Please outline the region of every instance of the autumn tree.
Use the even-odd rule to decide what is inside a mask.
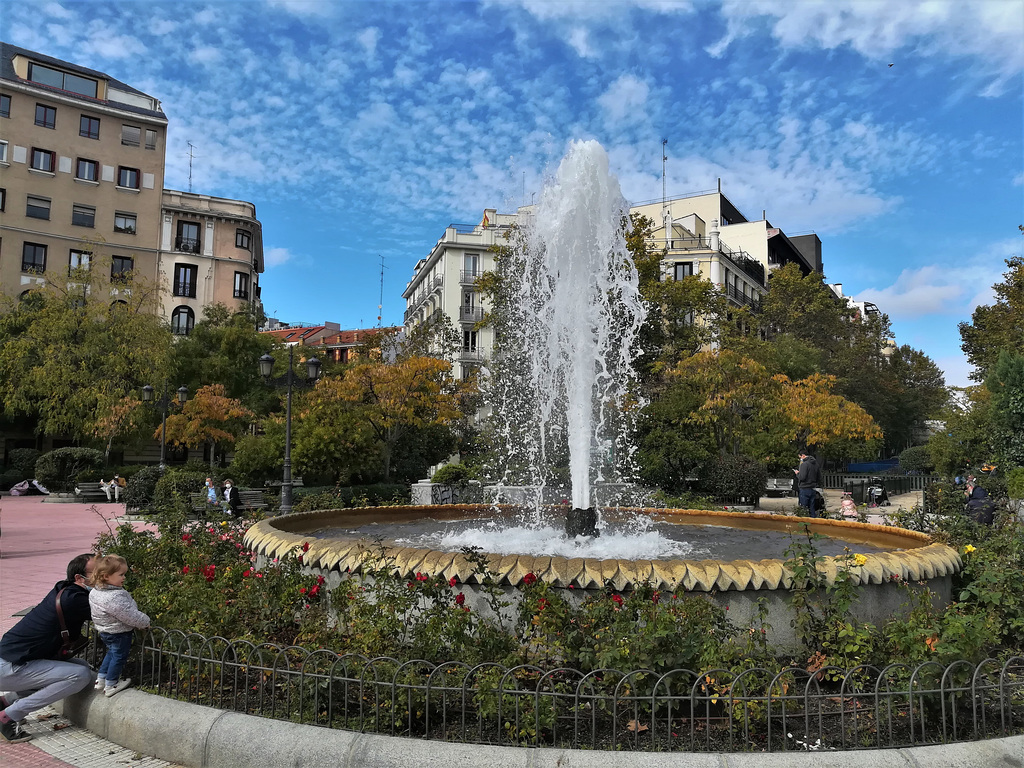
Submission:
[[[180,414],[168,415],[166,422],[166,442],[197,448],[204,444],[209,446],[210,464],[214,465],[216,444],[221,443],[233,443],[251,422],[255,414],[238,400],[227,397],[225,385],[215,384],[202,387],[185,403]],[[157,429],[154,438],[161,440],[162,427]]]
[[[23,417],[34,423],[37,433],[86,440],[98,437],[109,443],[123,434],[127,421],[113,413],[124,406],[126,396],[145,384],[163,377],[171,346],[171,335],[165,323],[152,312],[157,296],[156,286],[137,276],[127,275],[114,282],[110,281],[110,259],[96,246],[82,245],[93,250],[91,262],[66,274],[48,274],[46,285],[19,299],[8,300],[0,317],[0,402],[6,418]]]

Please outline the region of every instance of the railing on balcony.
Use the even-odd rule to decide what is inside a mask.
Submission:
[[[760,296],[754,293],[746,294],[742,291],[737,289],[732,283],[725,286],[727,296],[742,305],[749,306],[756,309],[760,306]]]
[[[463,362],[479,362],[483,360],[483,354],[481,350],[477,348],[475,349],[464,349],[460,352],[459,359]]]
[[[765,270],[762,264],[741,252],[730,254],[730,257],[737,267],[749,276],[756,280],[759,285],[765,286]]]
[[[245,289],[239,289],[234,289],[233,297],[236,299],[242,299],[247,300],[249,297],[248,291]]]
[[[175,251],[197,254],[200,252],[200,240],[197,238],[188,238],[180,236],[177,236],[175,240]]]
[[[464,285],[471,285],[476,283],[482,273],[478,270],[460,270],[460,283]]]
[[[484,309],[480,307],[460,306],[459,309],[459,317],[460,321],[469,322],[478,322],[484,319]]]
[[[173,288],[173,295],[178,296],[194,298],[196,297],[196,283],[192,281],[175,281]]]

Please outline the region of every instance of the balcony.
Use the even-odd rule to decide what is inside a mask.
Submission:
[[[739,290],[732,284],[725,285],[727,297],[733,300],[742,306],[749,306],[756,311],[760,306],[760,296],[756,294],[745,294]]]
[[[196,296],[196,283],[191,281],[175,281],[173,287],[173,295],[176,296],[195,298]]]
[[[459,320],[463,322],[470,322],[474,323],[482,321],[484,317],[484,309],[480,307],[460,306],[459,309]]]
[[[463,349],[459,355],[460,362],[478,363],[483,361],[483,352],[479,349]]]
[[[175,250],[181,252],[196,254],[200,254],[200,240],[197,238],[188,238],[180,236],[177,236],[175,240]]]
[[[460,270],[460,285],[474,285],[482,274],[479,270]]]
[[[233,298],[237,299],[248,300],[249,296],[249,293],[247,289],[235,288],[233,294]]]

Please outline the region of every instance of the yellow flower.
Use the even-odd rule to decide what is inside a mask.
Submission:
[[[222,526],[222,527],[227,525],[227,521],[224,521],[219,524]]]
[[[854,555],[854,563],[858,566],[862,566],[866,564],[867,560],[866,556],[858,553]]]
[[[971,553],[975,551],[976,551],[976,549],[973,545],[969,544],[967,545],[966,545],[964,549],[965,553]]]

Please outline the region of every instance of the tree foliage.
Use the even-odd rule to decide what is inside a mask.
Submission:
[[[996,298],[995,304],[978,306],[975,310],[970,323],[962,322],[959,326],[963,350],[974,369],[971,374],[971,379],[983,383],[990,372],[996,365],[1000,352],[1024,349],[1024,257],[1016,256],[1006,260],[1007,271],[1003,276],[1003,280],[992,287]]]
[[[206,444],[210,446],[211,466],[214,460],[215,446],[219,443],[233,443],[253,419],[255,414],[237,399],[226,397],[226,386],[219,384],[203,386],[185,403],[180,414],[168,415],[166,422],[166,438],[168,443],[181,444],[193,448]],[[157,429],[154,438],[161,439],[162,427]]]

